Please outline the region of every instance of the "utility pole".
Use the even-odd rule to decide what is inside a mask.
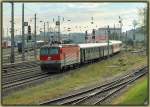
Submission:
[[[135,28],[133,28],[133,48],[135,48]]]
[[[15,58],[14,57],[14,3],[12,1],[11,5],[12,5],[11,18],[11,61],[10,59],[11,63],[14,63]]]
[[[8,32],[9,30],[7,26],[7,37],[9,35]]]
[[[24,2],[22,5],[22,61],[26,60],[25,59],[25,49],[24,48],[25,44],[24,31]]]
[[[47,22],[47,36],[50,43],[49,31],[49,22]]]
[[[149,54],[148,48],[150,47],[148,46],[149,45],[149,37],[148,37],[149,35],[147,35],[148,34],[147,32],[148,32],[148,29],[147,28],[148,26],[147,26],[147,22],[148,22],[147,19],[149,14],[147,13],[147,9],[146,8],[144,8],[144,26],[143,26],[143,30],[145,31],[143,33],[144,33],[144,47],[145,47],[145,51],[146,51],[146,56],[148,56]],[[147,34],[146,34],[147,33]]]
[[[36,50],[37,46],[36,35],[36,13],[35,16],[34,19],[35,17],[34,22],[35,20],[34,25],[34,37],[35,35],[34,40],[35,38],[34,43],[34,55],[36,59],[37,54]]]
[[[105,31],[105,42],[107,38],[106,33],[106,28]]]
[[[135,47],[136,43],[135,31],[136,29],[135,28],[137,25],[138,24],[136,20],[133,20],[133,27],[134,27],[133,31],[134,29],[133,34],[133,47]]]
[[[126,35],[125,39],[126,37],[125,41],[126,47],[125,45],[126,49],[126,53],[127,51],[127,30],[125,35]]]
[[[113,40],[115,40],[116,32],[115,23],[114,26],[114,31],[113,36]]]
[[[44,42],[46,45],[46,40],[45,29],[45,21],[44,23]]]
[[[58,41],[60,42],[61,41],[60,32],[60,16],[58,16]]]
[[[107,40],[108,46],[107,45],[108,50],[108,58],[109,56],[109,37],[110,33],[109,24],[107,30],[108,38],[108,42]]]
[[[85,42],[88,43],[87,40],[88,42],[88,33],[86,29],[85,34]]]
[[[119,16],[120,29],[120,35],[119,40],[121,40],[122,30],[122,24],[123,26],[122,22],[122,18]]]

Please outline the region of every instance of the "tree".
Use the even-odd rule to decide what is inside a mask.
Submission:
[[[144,45],[146,48],[147,53],[146,51],[147,55],[148,54],[147,43],[147,33],[146,35],[147,29],[147,5],[146,7],[139,9],[138,14],[139,12],[139,19],[141,30],[141,31],[144,35]]]
[[[147,18],[147,7],[143,7],[145,8],[140,8],[139,11],[139,21],[140,19],[139,23],[140,21],[140,26],[144,28],[143,30],[146,31],[147,23],[146,24]]]

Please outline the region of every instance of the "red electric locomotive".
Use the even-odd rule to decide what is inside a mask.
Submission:
[[[52,70],[48,72],[52,72],[56,70],[59,71],[63,70],[64,68],[71,65],[75,65],[79,63],[80,61],[80,49],[78,45],[72,44],[57,44],[53,45],[47,45],[42,47],[41,46],[40,53],[41,69],[44,70]]]

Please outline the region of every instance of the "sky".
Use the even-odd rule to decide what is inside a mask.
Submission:
[[[123,25],[122,28],[123,31],[129,30],[133,28],[133,23],[132,25],[133,20],[137,20],[139,24],[138,8],[139,9],[140,9],[147,6],[146,3],[137,2],[133,3],[120,3],[104,2],[106,3],[99,2],[93,3],[95,2],[88,2],[81,3],[83,2],[77,3],[57,3],[47,2],[45,3],[24,3],[25,9],[24,7],[25,13],[25,22],[28,22],[31,26],[31,32],[34,32],[34,15],[36,12],[37,16],[37,32],[38,34],[40,30],[43,31],[44,27],[44,22],[46,23],[46,32],[47,30],[47,22],[49,22],[49,26],[53,29],[55,28],[55,23],[53,22],[53,18],[55,22],[58,18],[58,16],[60,16],[61,24],[61,32],[64,33],[68,33],[67,28],[71,28],[71,32],[85,32],[85,30],[91,31],[92,28],[97,29],[103,27],[107,27],[108,25],[111,27],[120,27],[119,24],[119,16],[121,17]],[[11,19],[11,5],[12,4],[4,2],[6,3],[3,3],[3,20],[4,36],[10,35],[10,33],[8,32],[11,27],[10,21]],[[18,3],[14,3],[14,8],[15,28],[15,34],[21,34],[22,20],[22,3],[20,2]],[[91,24],[92,18],[90,17],[93,17],[93,24]],[[27,32],[26,29],[25,32]],[[43,22],[39,22],[42,21],[43,21]]]

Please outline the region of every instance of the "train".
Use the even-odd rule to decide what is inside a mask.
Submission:
[[[1,45],[3,46],[0,46],[4,49],[9,48],[11,48],[11,41],[7,40],[3,40]],[[16,46],[16,42],[13,43],[15,43],[14,46],[15,48]]]
[[[34,43],[35,45],[34,41],[30,41],[32,42],[25,42],[25,46],[24,47],[25,51],[29,50],[30,51],[34,49]],[[18,52],[21,53],[22,53],[22,42],[18,42],[17,46],[18,48]],[[39,48],[45,44],[44,41],[40,40],[41,41],[37,41],[37,42],[36,45],[37,43],[37,48]]]
[[[88,63],[88,62],[103,58],[109,56],[107,55],[112,55],[120,52],[121,51],[122,41],[111,40],[110,42],[109,40],[109,46],[107,42],[101,43],[91,43],[73,44],[61,44],[45,45],[40,48],[40,66],[42,71],[55,72],[60,72],[69,67],[74,66],[78,66],[81,64]],[[109,52],[108,50],[109,48]]]

